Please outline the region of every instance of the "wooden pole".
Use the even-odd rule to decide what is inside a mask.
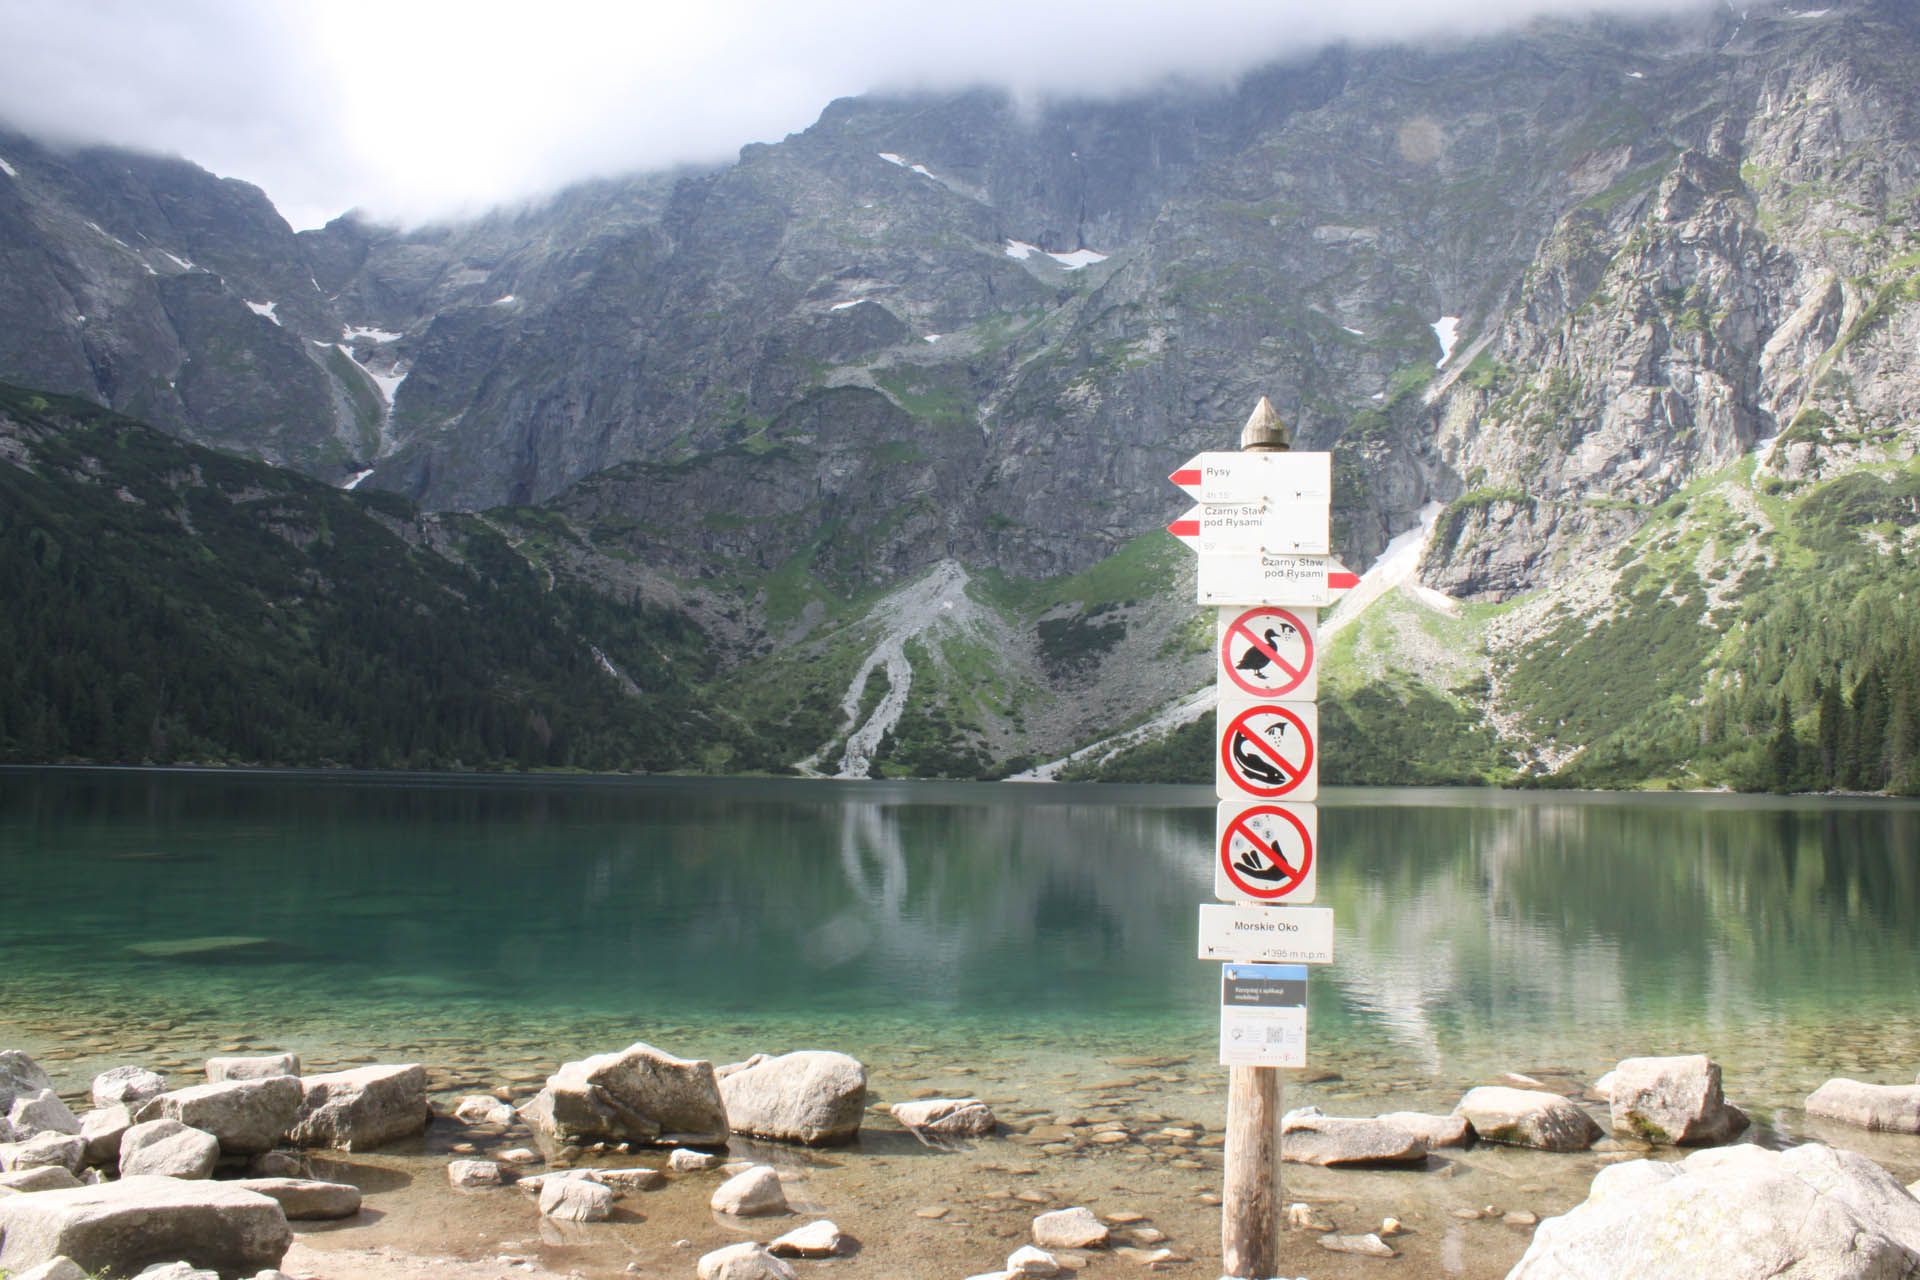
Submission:
[[[1266,1280],[1279,1274],[1280,1154],[1279,1132],[1284,1092],[1278,1067],[1230,1067],[1223,1195],[1222,1248],[1225,1275],[1240,1280]]]
[[[1282,1197],[1280,1135],[1285,1090],[1277,1067],[1230,1066],[1222,1212],[1222,1248],[1224,1273],[1235,1280],[1268,1280],[1279,1275],[1280,1202]],[[1290,437],[1266,397],[1262,397],[1242,431],[1241,448],[1246,451],[1279,451],[1289,449]]]

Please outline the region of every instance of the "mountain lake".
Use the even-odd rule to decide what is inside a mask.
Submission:
[[[862,1242],[835,1275],[962,1277],[999,1268],[1041,1211],[1073,1205],[1140,1217],[1086,1263],[1085,1275],[1218,1274],[1220,1154],[1227,1072],[1217,1064],[1219,966],[1196,959],[1196,906],[1212,899],[1213,796],[1199,788],[893,782],[0,769],[0,1045],[32,1052],[77,1110],[94,1072],[135,1062],[193,1084],[207,1055],[295,1049],[310,1072],[376,1061],[427,1063],[436,1101],[499,1088],[524,1098],[563,1062],[639,1042],[717,1063],[805,1048],[843,1050],[864,1062],[876,1105],[924,1095],[983,1097],[1008,1127],[998,1137],[945,1149],[921,1144],[877,1108],[855,1146],[810,1150],[736,1140],[734,1151],[781,1166],[800,1214],[829,1217]],[[1879,800],[1333,788],[1321,801],[1318,903],[1336,911],[1336,962],[1311,972],[1307,1069],[1286,1072],[1286,1102],[1341,1115],[1450,1110],[1465,1090],[1518,1072],[1607,1110],[1582,1090],[1623,1057],[1707,1052],[1764,1145],[1824,1140],[1876,1158],[1904,1183],[1920,1177],[1920,1140],[1810,1121],[1800,1105],[1828,1077],[1910,1084],[1920,1056],[1920,804]],[[726,1222],[706,1207],[717,1174],[676,1175],[666,1189],[628,1195],[610,1224],[552,1224],[514,1191],[452,1193],[443,1172],[454,1145],[523,1146],[526,1133],[474,1133],[443,1117],[421,1138],[373,1153],[316,1155],[315,1168],[363,1186],[361,1217],[299,1233],[301,1256],[323,1276],[370,1273],[349,1260],[401,1254],[528,1261],[519,1274],[689,1275],[699,1254],[751,1234],[765,1240],[802,1220]],[[1284,1195],[1342,1232],[1369,1232],[1394,1215],[1407,1229],[1388,1241],[1420,1275],[1503,1276],[1541,1218],[1578,1204],[1597,1168],[1643,1151],[1612,1138],[1577,1156],[1483,1146],[1436,1153],[1421,1170],[1367,1174],[1288,1165]],[[1288,1233],[1287,1274],[1379,1276],[1381,1260],[1323,1251],[1313,1230]],[[599,1161],[660,1166],[658,1152]]]

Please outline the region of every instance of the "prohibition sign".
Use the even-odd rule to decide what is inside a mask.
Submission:
[[[1237,688],[1259,697],[1283,697],[1298,689],[1313,671],[1315,653],[1312,626],[1299,615],[1286,609],[1263,606],[1243,611],[1224,628],[1219,650],[1220,668]],[[1297,658],[1291,655],[1298,646]]]
[[[1315,776],[1313,734],[1301,716],[1282,704],[1262,703],[1240,710],[1221,735],[1221,761],[1234,789],[1260,798],[1284,796]]]
[[[1273,901],[1287,897],[1305,884],[1310,884],[1314,857],[1313,838],[1304,821],[1291,810],[1281,805],[1260,805],[1241,811],[1225,824],[1219,839],[1220,867],[1231,887],[1257,901]],[[1302,898],[1311,901],[1310,889]]]

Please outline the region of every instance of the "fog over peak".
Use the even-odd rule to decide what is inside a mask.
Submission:
[[[806,128],[830,99],[864,92],[999,86],[1028,100],[1134,92],[1170,78],[1221,84],[1275,58],[1302,55],[1333,42],[1431,41],[1491,33],[1540,16],[1645,15],[1702,9],[1702,0],[1348,0],[1333,4],[1278,0],[989,0],[927,6],[859,0],[772,4],[766,0],[713,0],[697,6],[581,0],[404,0],[382,7],[224,0],[9,0],[0,7],[0,40],[12,53],[0,87],[0,122],[53,141],[110,143],[177,155],[261,186],[296,227],[313,226],[351,207],[401,222],[456,215],[538,195],[580,178],[728,158],[741,146]]]

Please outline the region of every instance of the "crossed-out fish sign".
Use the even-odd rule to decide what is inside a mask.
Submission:
[[[1316,639],[1318,610],[1261,606],[1249,609],[1229,608],[1219,610],[1217,687],[1224,692],[1236,691],[1249,697],[1310,702],[1317,699]]]
[[[1218,805],[1216,834],[1215,895],[1220,901],[1303,904],[1313,902],[1317,886],[1317,809],[1312,805],[1271,802],[1255,804],[1227,801]]]
[[[1317,799],[1318,755],[1317,704],[1311,702],[1238,700],[1222,695],[1217,711],[1216,793],[1222,799],[1283,799],[1304,803]]]

